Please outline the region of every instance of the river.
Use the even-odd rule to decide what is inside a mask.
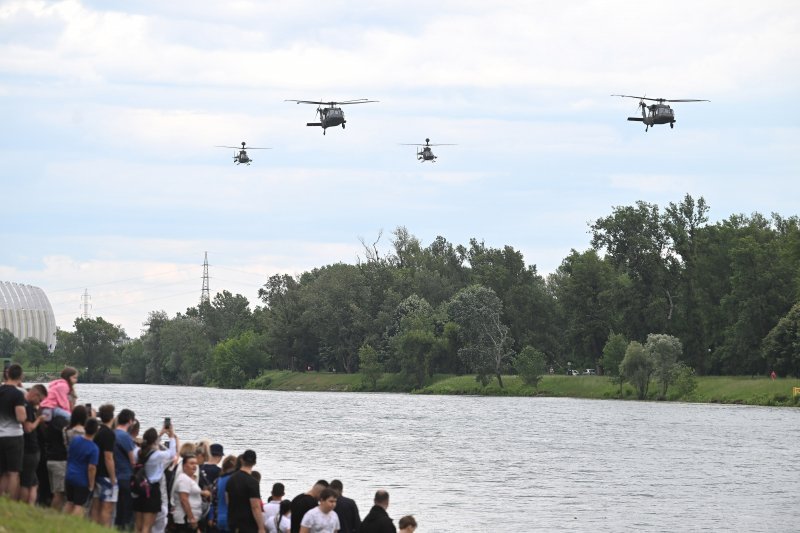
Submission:
[[[181,440],[207,439],[223,444],[227,453],[240,453],[249,447],[257,451],[264,500],[275,480],[286,484],[288,498],[307,490],[319,478],[343,480],[344,494],[356,500],[363,517],[369,509],[375,489],[384,488],[390,492],[389,514],[395,519],[413,513],[420,525],[418,532],[579,531],[710,531],[777,532],[800,531],[800,460],[800,409],[785,408],[544,398],[429,396],[400,394],[251,391],[183,387],[77,384],[81,403],[90,402],[96,407],[106,402],[133,409],[144,427],[160,427],[164,416],[170,416]]]

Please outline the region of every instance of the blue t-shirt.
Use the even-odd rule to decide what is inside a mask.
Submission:
[[[89,482],[88,477],[88,467],[90,464],[97,465],[99,456],[99,448],[92,441],[88,440],[81,435],[71,440],[68,451],[67,467],[65,480],[75,486],[88,487]]]
[[[218,501],[217,518],[218,527],[227,529],[228,525],[228,505],[226,501],[226,486],[231,477],[231,474],[227,474],[217,478]]]
[[[114,456],[116,476],[118,480],[131,480],[133,473],[133,466],[130,461],[129,452],[135,450],[136,446],[132,437],[125,430],[115,429],[116,439],[114,450]]]

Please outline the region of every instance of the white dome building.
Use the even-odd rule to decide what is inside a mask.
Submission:
[[[0,329],[9,329],[20,341],[32,337],[44,342],[51,352],[55,347],[56,341],[56,328],[55,317],[49,301],[43,290],[38,287],[11,282],[0,281]]]

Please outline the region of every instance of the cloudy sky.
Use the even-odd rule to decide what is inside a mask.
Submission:
[[[148,312],[162,309],[172,315],[198,303],[204,251],[208,251],[212,294],[227,288],[257,303],[256,291],[271,273],[296,273],[334,262],[354,263],[361,253],[360,237],[371,243],[383,229],[381,248],[388,249],[391,230],[403,224],[426,245],[439,234],[458,245],[474,237],[492,246],[512,245],[544,274],[552,272],[570,250],[589,247],[588,223],[638,199],[664,206],[688,194],[706,197],[713,222],[737,213],[799,214],[800,5],[795,0],[674,2],[658,3],[621,0],[531,1],[226,1],[8,1],[0,3],[0,279],[39,286],[48,294],[60,327],[68,330],[81,311],[81,294],[89,289],[92,316],[102,316],[137,337]],[[660,126],[645,133],[642,125],[624,120],[637,112],[635,100],[609,97],[617,93],[677,99],[698,97],[712,102],[675,104],[676,129]],[[307,128],[315,107],[288,103],[284,99],[340,100],[371,98],[381,102],[345,108],[348,129]],[[231,151],[214,147],[242,142],[274,149],[252,152],[252,166],[234,166]],[[438,163],[418,163],[413,147],[397,145],[425,141],[458,144],[437,149]]]

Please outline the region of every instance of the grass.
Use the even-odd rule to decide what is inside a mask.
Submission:
[[[87,520],[79,517],[69,516],[47,509],[35,506],[26,505],[0,497],[0,533],[23,532],[48,533],[76,532],[85,533],[99,533],[113,531],[107,528],[91,523]]]
[[[611,399],[620,397],[619,387],[606,376],[580,376],[544,375],[537,388],[527,385],[517,376],[503,376],[504,387],[500,388],[495,377],[484,387],[476,381],[474,375],[433,375],[422,388],[412,390],[399,374],[384,374],[378,381],[374,389],[364,382],[361,374],[348,374],[308,372],[270,371],[249,382],[247,388],[272,390],[301,391],[351,391],[410,392],[423,394],[509,396],[535,396],[568,397],[594,399]],[[782,378],[774,380],[764,377],[750,377],[728,376],[724,377],[696,377],[697,389],[688,397],[677,397],[675,387],[668,391],[668,399],[674,401],[690,401],[704,403],[730,403],[775,406],[800,406],[800,396],[792,398],[792,387],[800,387],[800,379]],[[635,399],[636,395],[632,385],[624,384],[622,390],[622,399]],[[652,381],[648,399],[656,399],[657,384]]]

